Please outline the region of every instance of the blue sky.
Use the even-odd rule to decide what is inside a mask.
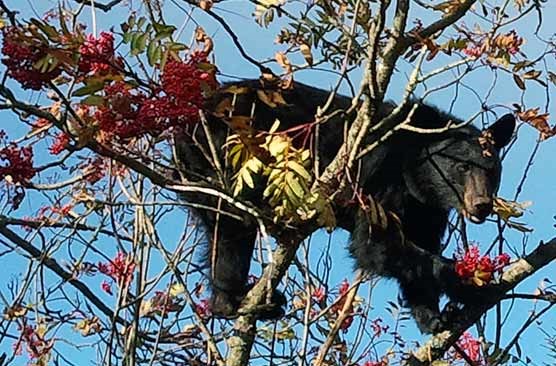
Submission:
[[[532,205],[520,220],[534,228],[533,232],[527,236],[508,230],[506,238],[514,246],[520,249],[522,241],[527,243],[526,251],[530,251],[541,240],[547,240],[555,236],[554,221],[556,199],[555,172],[556,140],[550,140],[542,143],[518,201],[532,201]],[[474,92],[462,85],[451,112],[464,119],[474,114],[484,101],[490,106],[504,106],[495,109],[500,115],[508,112],[505,108],[524,100],[527,107],[545,107],[546,97],[542,89],[529,82],[526,94],[523,98],[509,75],[500,72],[496,73],[497,81],[493,94],[484,100],[495,74],[485,68],[468,76],[463,80]],[[270,59],[281,47],[273,43],[280,20],[267,29],[258,27],[252,19],[253,5],[249,2],[232,0],[220,4],[213,10],[225,17],[238,36],[248,54],[257,59]],[[214,21],[196,9],[192,15],[214,39],[215,45],[214,51],[216,62],[222,74],[231,76],[253,78],[258,76],[258,70],[244,61],[235,48],[224,30]],[[513,198],[538,135],[530,126],[522,126],[519,130],[517,144],[507,156],[504,162],[503,180],[499,194],[508,199]],[[547,362],[545,350],[542,346],[544,337],[535,324],[528,331],[520,344],[522,348],[538,365]],[[345,250],[335,250],[331,284],[339,283],[344,278],[353,279],[352,264]],[[517,29],[519,34],[530,40],[522,49],[531,58],[541,50],[532,35],[537,19],[531,15],[518,22]],[[504,339],[510,339],[514,332],[510,329],[518,329],[534,305],[529,301],[517,301],[504,333]],[[325,88],[331,87],[336,80],[330,72],[306,71],[296,74],[296,80]],[[388,315],[381,310],[386,299],[392,299],[396,286],[392,283],[381,283],[372,300],[374,306],[372,318],[381,316],[387,319]],[[486,224],[479,226],[469,225],[469,238],[486,248],[496,236],[496,224]],[[34,7],[40,15],[45,10],[56,5],[54,1],[8,0],[7,4],[30,16]],[[399,100],[410,68],[405,62],[401,62],[388,93],[390,99]],[[105,30],[124,21],[128,15],[126,9],[119,9],[108,15],[97,13],[97,30]],[[553,263],[518,288],[519,292],[531,291],[545,276],[554,279],[555,264]],[[556,13],[556,2],[548,2],[545,7],[542,34],[546,39],[556,32],[556,27],[548,15]],[[447,109],[454,99],[454,88],[433,95],[426,101]],[[184,23],[185,14],[168,0],[167,22],[179,26]],[[15,135],[21,131],[16,125],[20,122],[11,114],[3,112],[0,127]],[[313,242],[311,255],[317,257],[329,237],[320,232]],[[556,316],[553,312],[542,318],[541,327],[550,332],[556,321]],[[346,246],[347,235],[335,233],[333,239],[338,248]],[[405,339],[420,339],[418,333],[409,321]],[[433,63],[425,65],[425,70],[431,70],[448,60],[440,54]],[[6,269],[11,275],[20,272],[19,263],[6,263]],[[184,42],[188,43],[194,24],[190,21],[184,31]],[[454,76],[448,75],[432,80],[432,85],[442,84]],[[480,19],[472,16],[465,21],[469,27]],[[415,13],[426,23],[431,19],[427,14]],[[547,112],[556,114],[555,106],[551,100]],[[357,83],[359,71],[355,71],[352,79]],[[549,67],[555,68],[554,59],[550,59]],[[36,210],[28,201],[25,207]],[[167,222],[169,228],[175,227],[174,223]],[[554,86],[550,87],[550,94],[554,93]],[[492,117],[484,122],[494,122]],[[10,345],[0,345],[1,350]],[[342,91],[348,92],[344,84]]]

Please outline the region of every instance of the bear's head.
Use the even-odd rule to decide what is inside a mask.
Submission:
[[[487,129],[480,131],[472,126],[468,126],[442,134],[439,138],[421,148],[418,153],[406,160],[404,171],[404,179],[411,195],[423,204],[441,208],[447,210],[456,209],[472,222],[481,224],[491,212],[493,205],[493,199],[499,187],[501,173],[500,150],[510,142],[515,126],[515,118],[510,113],[502,117]]]

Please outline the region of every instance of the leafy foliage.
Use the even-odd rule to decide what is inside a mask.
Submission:
[[[314,177],[310,173],[311,155],[309,150],[295,147],[292,139],[285,133],[276,132],[279,127],[279,121],[275,121],[270,131],[247,137],[236,134],[229,136],[226,144],[229,148],[228,157],[235,172],[233,179],[233,192],[236,197],[247,187],[252,190],[256,188],[255,180],[259,181],[263,177],[266,181],[263,196],[274,210],[273,221],[278,222],[294,223],[310,219],[317,215],[319,224],[331,228],[335,227],[334,215],[329,202],[321,195],[311,190]],[[249,148],[256,141],[261,142],[257,149]],[[248,139],[247,145],[241,142]],[[263,161],[267,161],[266,165]]]

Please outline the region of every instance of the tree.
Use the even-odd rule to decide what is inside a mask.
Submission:
[[[543,210],[534,218],[541,234],[531,234],[532,227],[518,220],[528,206],[519,200],[532,179],[545,197],[551,196],[549,160],[540,153],[556,131],[549,123],[550,93],[556,84],[553,59],[556,52],[552,25],[543,22],[554,6],[538,0],[484,2],[453,0],[443,2],[401,1],[334,1],[295,3],[269,0],[238,7],[249,29],[234,26],[238,18],[225,2],[146,0],[142,2],[69,0],[34,16],[18,2],[1,1],[4,75],[0,88],[0,104],[9,123],[1,132],[0,168],[2,211],[0,222],[2,253],[12,277],[2,282],[3,319],[0,340],[14,346],[3,348],[2,363],[20,362],[19,355],[27,352],[31,364],[78,363],[96,354],[98,364],[200,364],[232,365],[293,363],[323,365],[471,365],[528,364],[530,355],[522,350],[520,343],[536,344],[525,335],[556,303],[550,270],[541,271],[556,257],[556,238],[545,232],[554,213]],[[416,345],[407,311],[395,299],[375,294],[378,282],[359,274],[351,283],[334,274],[334,269],[347,264],[337,242],[325,241],[319,228],[334,225],[331,203],[345,198],[358,157],[404,127],[392,118],[378,121],[374,113],[386,96],[396,99],[400,106],[411,107],[415,97],[428,101],[439,97],[447,110],[463,101],[471,123],[479,117],[484,124],[493,120],[493,111],[514,112],[522,122],[520,135],[505,155],[525,168],[512,168],[514,184],[505,186],[495,208],[496,217],[478,232],[456,215],[445,243],[450,254],[478,239],[485,256],[512,253],[512,263],[499,276],[473,269],[470,280],[496,282],[490,303],[458,310],[460,322]],[[243,170],[232,179],[233,188],[225,191],[216,184],[192,184],[181,173],[173,153],[173,134],[182,129],[205,128],[206,99],[217,89],[219,69],[224,74],[229,70],[270,79],[279,74],[282,88],[289,88],[300,76],[326,71],[333,76],[331,94],[350,89],[356,116],[339,153],[317,180],[306,160],[311,161],[310,150],[291,149],[292,134],[280,133],[265,144],[246,137],[247,126],[238,119],[230,145],[286,155],[300,164],[305,187],[300,198],[313,201],[312,212],[295,216],[291,209],[295,188],[288,182],[271,215],[235,196],[246,186],[254,185],[255,170],[250,170],[240,153],[234,163]],[[197,258],[204,234],[189,209],[205,209],[175,196],[191,192],[213,196],[258,221],[261,239],[257,253],[258,272],[238,318],[233,321],[213,320],[207,307],[204,271]],[[250,309],[264,303],[270,289],[284,283],[289,311],[281,321],[260,322]],[[246,40],[255,32],[276,38],[277,45],[257,49],[262,58],[252,56],[254,49]],[[314,137],[315,129],[335,112],[324,104],[309,127],[298,133]],[[555,330],[545,329],[547,356],[556,359]],[[260,95],[269,106],[281,103],[279,95]],[[362,146],[362,137],[381,126],[373,141]],[[537,285],[527,279],[538,272],[543,280]],[[210,146],[209,157],[223,146]],[[526,292],[513,291],[524,281]],[[542,238],[546,243],[527,243]]]

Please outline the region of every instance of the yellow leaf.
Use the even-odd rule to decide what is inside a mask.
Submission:
[[[254,184],[251,174],[249,170],[245,168],[242,168],[241,172],[241,178],[248,187],[252,189],[255,187]]]
[[[45,324],[43,323],[44,324],[39,324],[36,329],[36,333],[39,337],[44,338],[48,329],[47,328]]]
[[[280,121],[277,119],[276,119],[271,127],[268,132],[270,134],[271,134],[275,133],[278,129],[280,125]]]
[[[244,168],[249,170],[254,173],[259,173],[262,168],[262,163],[259,159],[255,157],[251,157],[251,158],[247,160],[244,164]]]
[[[233,195],[235,197],[239,195],[243,189],[243,181],[240,179],[238,179],[235,181]]]
[[[263,197],[266,198],[272,194],[274,192],[278,185],[276,182],[272,182],[274,183],[268,184],[263,193]]]
[[[293,160],[288,162],[288,168],[292,169],[292,170],[308,182],[311,181],[311,176],[303,166],[297,162]]]
[[[284,151],[289,148],[290,144],[290,142],[291,141],[277,137],[271,140],[268,149],[271,155],[275,157],[284,154]]]
[[[286,54],[282,52],[277,52],[275,55],[275,59],[280,66],[285,70],[288,75],[292,72],[292,66]]]
[[[305,161],[309,159],[311,154],[309,150],[308,149],[304,149],[301,153],[301,161]]]
[[[511,218],[517,218],[522,216],[525,209],[533,204],[531,201],[520,202],[510,201],[506,200],[500,197],[496,197],[494,200],[494,205],[493,210],[499,217],[505,221],[507,221]]]
[[[150,314],[152,311],[153,307],[152,300],[144,300],[141,302],[139,315],[141,316],[145,316]]]
[[[171,297],[175,297],[185,293],[185,289],[183,285],[178,283],[174,283],[176,284],[172,284],[172,285],[170,288],[169,294]]]

